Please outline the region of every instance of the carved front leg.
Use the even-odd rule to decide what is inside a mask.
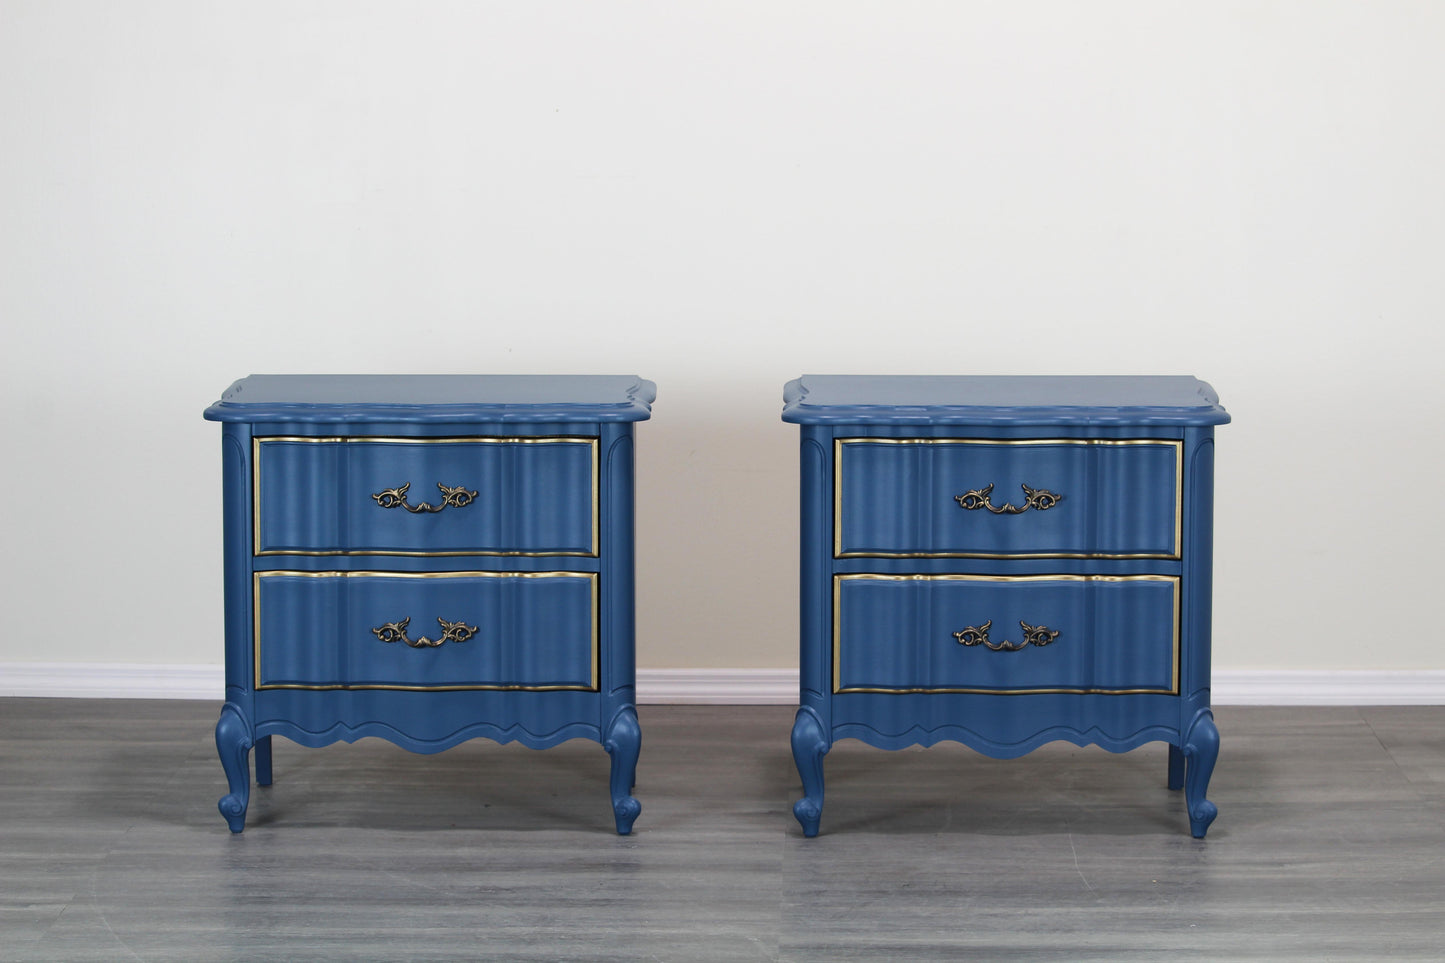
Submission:
[[[216,745],[227,779],[230,792],[219,800],[218,808],[233,833],[242,833],[249,800],[250,783],[249,752],[252,745],[251,729],[238,707],[230,702],[223,706],[215,731]]]
[[[1209,826],[1217,815],[1217,807],[1206,798],[1206,793],[1219,750],[1219,735],[1210,710],[1203,710],[1196,717],[1188,733],[1182,751],[1187,760],[1187,770],[1185,780],[1185,793],[1192,834],[1195,838],[1203,838]]]
[[[793,805],[793,812],[803,829],[805,837],[815,837],[819,830],[824,797],[823,757],[831,747],[820,721],[814,711],[807,707],[800,707],[792,731],[791,742],[795,762],[803,784],[804,796]]]
[[[640,752],[641,734],[635,710],[632,706],[625,706],[615,714],[604,736],[603,745],[611,758],[610,790],[617,832],[621,835],[629,835],[634,822],[641,810],[640,803],[629,794],[635,784],[636,768]]]

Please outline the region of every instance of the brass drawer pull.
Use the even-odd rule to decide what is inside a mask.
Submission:
[[[1023,641],[1016,643],[1007,641],[993,642],[987,636],[992,623],[992,619],[978,626],[970,626],[953,634],[956,640],[964,646],[976,646],[981,644],[994,651],[1019,651],[1031,645],[1042,647],[1051,644],[1061,633],[1042,625],[1032,626],[1020,620],[1020,625],[1024,632]]]
[[[953,497],[964,510],[986,509],[995,514],[1020,514],[1031,508],[1042,512],[1056,506],[1065,496],[1043,489],[1034,489],[1025,484],[1020,485],[1026,496],[1023,506],[1019,507],[1007,502],[1003,505],[996,507],[990,502],[990,495],[995,486],[992,482],[984,488],[970,491]]]
[[[443,630],[442,634],[436,641],[423,636],[414,640],[406,636],[406,630],[410,620],[408,616],[398,622],[386,623],[382,627],[370,629],[383,643],[403,642],[413,648],[436,647],[446,642],[465,642],[477,632],[477,627],[464,625],[464,622],[449,622],[441,618],[437,619]]]
[[[464,507],[472,501],[478,493],[474,490],[467,490],[465,486],[449,487],[438,482],[437,486],[444,495],[441,504],[434,506],[426,501],[414,506],[406,502],[406,494],[410,483],[408,482],[398,487],[371,494],[371,497],[383,508],[387,509],[401,507],[412,513],[437,513],[449,506],[459,508]]]

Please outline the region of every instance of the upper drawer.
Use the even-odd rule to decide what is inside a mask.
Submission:
[[[1179,558],[1182,513],[1182,441],[1162,439],[1080,439],[840,438],[835,444],[835,556],[981,557]]]
[[[254,633],[256,689],[515,689],[596,691],[598,680],[598,575],[589,573],[561,572],[500,573],[496,572],[418,573],[268,571],[255,573]]]
[[[255,552],[259,555],[597,555],[598,472],[596,439],[580,437],[340,438],[258,437],[253,443]]]
[[[1047,692],[1178,693],[1179,578],[1170,576],[1032,576],[851,574],[835,576],[835,692],[969,692],[1014,694]]]

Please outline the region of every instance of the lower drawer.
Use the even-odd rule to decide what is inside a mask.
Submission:
[[[1178,693],[1180,579],[1170,576],[1008,576],[855,574],[834,576],[834,692],[939,692],[1034,693],[1039,692]]]
[[[255,574],[254,650],[257,689],[565,689],[595,691],[598,687],[598,611],[597,574],[565,572],[502,573],[498,572],[417,573],[267,571]]]

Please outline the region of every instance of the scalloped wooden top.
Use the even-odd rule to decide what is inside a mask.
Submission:
[[[212,421],[321,423],[344,422],[628,422],[648,420],[656,392],[654,383],[636,376],[573,375],[253,375],[235,382],[203,415]]]
[[[804,424],[1072,425],[1219,425],[1231,421],[1210,385],[1190,376],[878,376],[806,375],[787,384],[784,393],[783,421]]]

